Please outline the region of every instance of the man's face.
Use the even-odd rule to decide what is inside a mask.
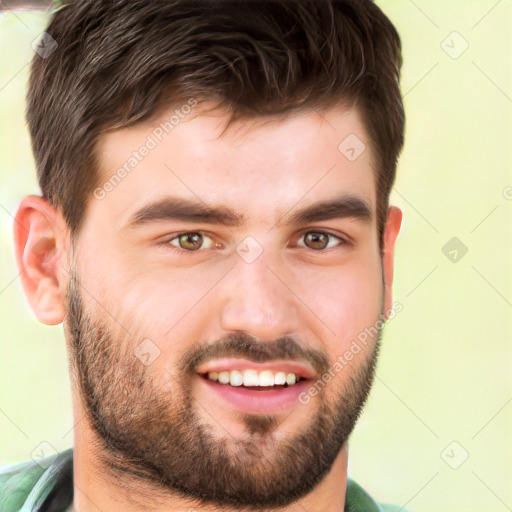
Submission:
[[[152,147],[130,171],[90,199],[71,264],[74,278],[69,281],[66,328],[85,408],[112,461],[123,460],[124,469],[139,477],[162,482],[162,486],[202,499],[238,505],[283,505],[310,491],[328,471],[353,427],[370,388],[377,351],[377,336],[370,338],[350,364],[333,372],[334,364],[361,332],[374,325],[390,301],[385,291],[377,231],[374,159],[368,137],[357,112],[338,108],[321,115],[309,112],[284,120],[239,122],[219,137],[228,115],[220,109],[186,118],[159,142],[153,130],[173,112],[165,112],[157,121],[106,134],[99,145],[100,187],[143,145]],[[357,158],[340,143],[355,136],[367,146]],[[298,398],[320,380],[322,389],[306,403]],[[330,370],[330,379],[319,380]]]

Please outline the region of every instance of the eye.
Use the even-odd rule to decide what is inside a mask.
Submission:
[[[320,231],[310,231],[302,235],[303,236],[298,240],[304,240],[304,244],[297,244],[300,246],[304,246],[314,250],[319,251],[332,248],[334,246],[347,244],[348,242],[339,237],[329,233]]]
[[[187,232],[185,233],[181,233],[171,239],[167,240],[163,245],[171,245],[183,250],[191,252],[196,251],[202,248],[208,249],[214,246],[213,242],[211,238],[199,232]]]

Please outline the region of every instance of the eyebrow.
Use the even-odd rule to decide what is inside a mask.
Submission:
[[[234,211],[224,205],[209,205],[199,200],[176,197],[167,197],[146,205],[135,212],[127,222],[126,227],[135,228],[153,222],[173,220],[178,221],[224,225],[230,227],[241,227],[247,220],[244,214]],[[353,196],[343,196],[331,200],[327,200],[299,209],[288,217],[287,224],[301,225],[338,218],[351,218],[365,222],[370,222],[372,218],[372,211],[368,203],[361,198]],[[288,215],[284,214],[274,227],[283,225]]]
[[[293,213],[289,219],[288,223],[301,225],[310,223],[338,218],[351,218],[365,222],[370,222],[372,218],[372,211],[368,203],[361,198],[353,196],[342,196],[342,197],[317,203],[300,209]],[[281,221],[276,225],[282,225]]]
[[[244,216],[235,212],[224,206],[210,206],[199,200],[176,197],[167,197],[144,206],[132,215],[127,224],[128,227],[137,227],[151,222],[171,220],[200,223],[219,224],[229,226],[239,226],[243,224],[245,220]]]

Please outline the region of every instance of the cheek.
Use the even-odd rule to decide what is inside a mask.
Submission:
[[[175,268],[161,260],[152,260],[143,256],[140,252],[125,246],[108,243],[108,239],[101,245],[101,236],[89,237],[83,236],[81,241],[82,245],[78,255],[79,269],[83,286],[94,300],[119,322],[124,321],[140,327],[141,331],[147,331],[153,335],[161,337],[178,322],[201,300],[222,274],[222,269],[210,269],[207,273],[198,267],[183,267]]]
[[[186,268],[176,268],[148,263],[144,265],[136,265],[118,259],[117,264],[110,263],[101,278],[88,283],[95,295],[102,298],[101,303],[102,309],[108,310],[107,321],[111,324],[121,324],[120,334],[128,343],[126,350],[128,354],[142,355],[149,353],[150,372],[161,375],[160,383],[169,382],[169,377],[175,370],[175,364],[179,357],[198,341],[206,341],[205,336],[212,321],[211,297],[209,293],[225,272],[221,269],[211,268],[206,273],[198,267]]]
[[[353,263],[313,275],[302,274],[302,292],[299,296],[304,297],[304,301],[326,327],[321,331],[323,339],[329,347],[331,357],[344,350],[361,332],[375,324],[381,312],[383,287],[380,260],[376,258],[369,258],[367,262],[354,259]]]

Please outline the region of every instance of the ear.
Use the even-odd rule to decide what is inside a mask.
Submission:
[[[402,212],[397,206],[390,206],[388,212],[383,239],[382,259],[384,286],[384,310],[387,317],[392,307],[392,289],[394,270],[394,253],[395,243],[400,230],[402,219]]]
[[[54,325],[62,323],[65,312],[65,271],[62,265],[67,262],[68,228],[61,214],[44,198],[37,196],[27,196],[22,201],[15,216],[14,231],[14,236],[16,259],[23,287],[30,306],[39,320],[45,324]]]

